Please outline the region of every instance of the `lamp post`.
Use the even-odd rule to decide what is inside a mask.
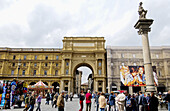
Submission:
[[[18,81],[18,77],[21,64],[21,59],[19,59],[18,64],[18,70],[17,79]]]

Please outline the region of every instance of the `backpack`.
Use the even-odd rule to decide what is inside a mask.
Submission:
[[[131,105],[131,99],[128,99],[127,97],[126,103],[126,107],[130,107]]]

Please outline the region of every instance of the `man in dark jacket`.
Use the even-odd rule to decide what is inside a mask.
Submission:
[[[29,101],[30,101],[30,110],[28,111],[33,111],[34,109],[35,99],[36,101],[35,96],[33,91],[32,94]]]
[[[170,91],[169,89],[168,93],[164,99],[164,101],[165,99],[167,103],[168,101],[168,111],[170,111]]]
[[[158,98],[154,96],[154,92],[151,93],[151,98],[149,100],[149,107],[150,111],[158,111],[158,104],[159,106]]]

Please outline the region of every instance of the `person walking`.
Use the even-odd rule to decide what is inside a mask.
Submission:
[[[99,101],[98,101],[100,96],[100,92],[98,92],[95,98],[96,106],[96,111],[98,111],[99,107]]]
[[[80,97],[80,107],[79,111],[83,111],[83,102],[85,98],[85,96],[83,92],[83,90],[81,90]]]
[[[58,111],[64,111],[64,91],[62,91],[57,100]]]
[[[65,101],[67,102],[68,98],[68,92],[65,97]]]
[[[100,111],[105,111],[106,104],[106,100],[104,94],[105,93],[101,93],[100,97],[99,98],[99,105]]]
[[[70,101],[72,101],[73,95],[71,91],[70,96]]]
[[[91,96],[90,91],[89,89],[86,95],[86,111],[91,111],[91,104],[92,94]]]
[[[33,111],[35,102],[35,98],[34,91],[33,91],[31,96],[30,99],[30,110],[28,111]]]
[[[115,107],[114,109],[115,105],[115,99],[114,92],[112,90],[111,93],[109,97],[109,103],[111,107],[111,110],[109,111],[115,111]]]
[[[42,93],[40,93],[37,99],[37,102],[38,106],[36,110],[36,111],[40,110],[38,111],[41,111],[40,105],[41,105]]]
[[[53,105],[53,101],[55,93],[54,92],[54,91],[50,94],[51,96],[50,95],[51,105]]]
[[[170,91],[169,89],[168,93],[164,99],[168,104],[168,111],[170,111]]]
[[[50,97],[50,95],[48,91],[45,97],[46,97],[46,103],[45,104],[49,105]]]
[[[158,111],[158,104],[159,106],[158,98],[154,96],[154,92],[151,92],[151,98],[149,100],[149,107],[150,111]]]
[[[126,98],[124,94],[122,93],[120,93],[120,95],[119,93],[115,99],[117,102],[118,107],[118,111],[124,111],[125,99]]]
[[[56,109],[57,105],[58,94],[57,92],[54,96],[53,105],[52,103],[52,108],[53,108],[54,104]]]
[[[29,108],[29,94],[26,94],[25,101],[25,109],[22,111],[27,111]]]

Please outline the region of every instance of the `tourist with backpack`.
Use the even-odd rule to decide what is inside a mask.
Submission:
[[[126,111],[132,111],[132,107],[131,94],[129,94],[126,99],[125,104],[126,102]]]
[[[22,111],[27,111],[29,108],[29,94],[26,94],[25,101],[25,109]]]

